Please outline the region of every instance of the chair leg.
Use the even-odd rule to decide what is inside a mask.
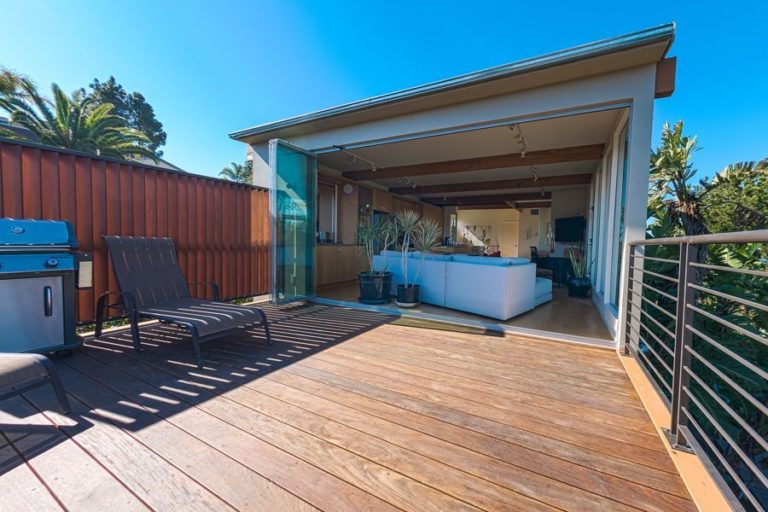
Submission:
[[[96,307],[96,320],[95,337],[99,338],[102,334],[104,314],[106,303],[108,297],[106,294],[99,297]]]
[[[203,369],[203,359],[201,353],[200,343],[196,331],[192,330],[191,334],[194,352],[195,352],[196,362],[199,369]]]
[[[132,339],[135,352],[142,352],[141,343],[139,330],[138,323],[138,315],[135,310],[131,310],[129,313],[130,324]]]
[[[270,332],[267,318],[264,312],[260,309],[257,310],[261,318],[261,319],[266,338],[268,346],[272,344],[271,334]]]
[[[49,382],[53,389],[62,413],[67,414],[71,413],[71,407],[56,367],[51,360],[43,356],[37,356],[39,357],[38,361],[47,371],[49,378]]]
[[[53,373],[55,374],[51,374],[51,384],[57,399],[60,409],[63,414],[69,414],[71,411],[71,407],[60,379],[57,373]]]

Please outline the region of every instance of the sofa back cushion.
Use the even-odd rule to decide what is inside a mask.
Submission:
[[[497,257],[475,256],[458,254],[452,256],[452,261],[463,263],[471,263],[480,265],[503,266],[526,264],[530,262],[525,258],[503,258]]]

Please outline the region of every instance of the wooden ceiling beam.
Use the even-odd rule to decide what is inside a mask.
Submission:
[[[515,202],[515,208],[519,209],[528,208],[540,208],[551,207],[551,200],[547,201],[543,201],[521,202]]]
[[[397,178],[494,169],[590,160],[596,160],[602,158],[604,148],[603,144],[581,146],[534,151],[530,151],[525,154],[517,153],[465,159],[380,168],[375,170],[364,170],[343,172],[343,176],[349,179],[358,180],[380,180]]]
[[[404,194],[417,195],[475,191],[546,187],[555,186],[589,184],[592,178],[592,174],[566,175],[534,178],[527,178],[464,183],[425,185],[413,187],[398,187],[390,188],[389,191],[396,194]]]
[[[534,192],[532,193],[506,194],[500,195],[469,196],[449,197],[439,197],[423,198],[422,201],[438,206],[464,206],[484,204],[497,204],[514,203],[520,201],[540,201],[546,199],[551,199],[551,193],[547,192]]]

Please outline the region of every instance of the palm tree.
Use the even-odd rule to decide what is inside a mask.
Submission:
[[[220,171],[219,175],[221,178],[239,183],[250,184],[252,183],[252,161],[246,160],[244,164],[239,164],[232,161],[230,166],[225,167]]]
[[[697,173],[692,164],[692,154],[699,149],[696,138],[683,135],[683,121],[678,121],[672,129],[668,123],[664,124],[661,136],[661,142],[657,150],[651,152],[650,189],[649,205],[654,209],[651,214],[657,218],[667,214],[684,235],[696,235],[708,233],[700,207],[701,197],[705,192],[705,181],[696,186],[690,183]]]
[[[124,119],[112,114],[113,105],[108,103],[98,104],[78,90],[68,97],[56,83],[52,84],[53,101],[41,96],[35,86],[28,78],[17,76],[13,82],[9,77],[8,83],[14,86],[10,93],[0,94],[0,107],[10,113],[11,121],[31,131],[40,143],[116,158],[127,159],[143,156],[156,160],[155,154],[138,144],[148,142],[148,138],[136,130],[127,127]]]

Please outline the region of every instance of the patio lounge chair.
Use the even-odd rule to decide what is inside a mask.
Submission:
[[[200,348],[201,343],[225,336],[252,326],[263,326],[268,345],[271,341],[267,320],[263,311],[254,307],[248,307],[219,301],[219,287],[213,282],[187,283],[177,261],[174,243],[170,238],[153,238],[104,236],[120,292],[107,291],[98,298],[96,316],[96,337],[101,335],[105,308],[118,307],[126,312],[130,321],[133,344],[136,351],[142,351],[138,325],[139,316],[148,317],[183,327],[190,331],[198,368],[203,365]],[[199,299],[191,296],[189,285],[208,285],[212,288],[214,300]],[[108,296],[117,294],[120,300],[114,304],[107,304]]]
[[[0,353],[0,400],[21,394],[37,387],[50,384],[54,390],[61,412],[68,414],[71,410],[70,406],[56,368],[48,358],[39,354],[13,353]]]

